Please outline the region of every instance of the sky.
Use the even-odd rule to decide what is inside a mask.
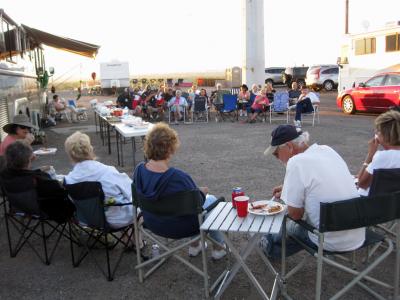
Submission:
[[[83,0],[43,0],[39,1],[23,0],[0,0],[0,7],[17,22],[51,33],[95,44],[102,45],[95,60],[52,49],[46,48],[46,56],[47,66],[52,66],[56,69],[55,77],[60,80],[77,79],[88,80],[92,72],[99,73],[99,63],[115,60],[129,61],[131,75],[168,73],[217,71],[236,66],[241,66],[242,59],[241,8],[242,0],[121,0],[105,1]],[[323,63],[336,63],[336,59],[340,54],[340,47],[344,30],[344,0],[264,0],[264,29],[266,66],[276,66],[307,65]],[[357,33],[383,27],[386,22],[399,20],[400,0],[382,0],[378,1],[350,0],[350,33]]]

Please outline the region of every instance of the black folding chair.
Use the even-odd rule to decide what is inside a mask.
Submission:
[[[199,122],[197,121],[201,120],[208,123],[209,118],[208,113],[207,100],[205,97],[199,96],[201,97],[196,97],[194,101],[193,112],[192,120]]]
[[[60,186],[58,181],[54,180],[40,181],[41,188],[51,191],[58,185],[53,197],[47,198],[41,198],[38,194],[37,185],[38,183],[32,175],[10,179],[1,178],[1,187],[4,199],[3,205],[10,257],[15,257],[24,246],[28,245],[46,266],[50,264],[59,243],[62,237],[70,238],[66,231],[66,225],[68,222],[68,217],[74,209],[72,204],[67,202],[66,194]],[[34,240],[40,238],[43,249],[41,255]],[[65,209],[58,209],[56,205],[62,205]]]
[[[203,277],[206,298],[208,298],[210,293],[223,278],[224,272],[216,279],[213,285],[209,289],[209,280],[207,270],[207,265],[205,248],[202,247],[202,270],[178,254],[177,252],[195,242],[201,241],[203,246],[206,238],[217,245],[219,243],[204,235],[200,230],[200,226],[206,213],[212,210],[219,202],[224,201],[223,196],[204,211],[202,207],[204,200],[203,196],[199,190],[195,190],[179,192],[159,199],[149,199],[137,193],[135,184],[132,184],[132,190],[133,200],[136,214],[139,207],[142,212],[148,212],[160,217],[168,217],[197,216],[199,224],[198,230],[184,237],[178,237],[171,235],[163,235],[152,231],[151,225],[147,224],[145,218],[143,224],[139,224],[138,218],[135,218],[135,236],[136,244],[139,244],[139,232],[150,239],[154,243],[158,244],[163,252],[161,254],[146,261],[142,260],[141,256],[137,252],[137,266],[135,267],[138,271],[139,279],[140,283],[166,262],[168,258],[173,257],[177,259],[196,273]],[[153,265],[144,275],[142,270],[150,265]]]
[[[393,220],[399,221],[400,215],[400,192],[373,197],[360,197],[348,200],[320,204],[320,223],[318,229],[303,221],[294,221],[308,231],[313,233],[318,236],[319,244],[314,247],[310,247],[294,236],[288,236],[299,244],[310,254],[317,259],[317,275],[316,282],[315,299],[321,299],[322,277],[322,267],[323,263],[330,265],[354,276],[355,277],[333,296],[328,299],[338,299],[343,296],[346,292],[356,285],[362,288],[378,299],[386,299],[377,292],[373,290],[371,286],[364,283],[366,281],[391,290],[394,295],[393,299],[398,299],[399,291],[400,249],[396,246],[396,261],[394,267],[394,284],[392,285],[372,277],[368,274],[374,269],[386,258],[390,255],[394,248],[391,240],[383,235],[373,231],[366,229],[366,236],[364,244],[356,250],[345,252],[334,252],[324,251],[323,247],[324,239],[324,233],[338,231],[347,230],[372,226]],[[362,271],[357,271],[351,266],[341,264],[333,258],[337,256],[341,257],[347,253],[354,255],[357,251],[381,242],[385,243],[387,247],[380,255],[376,255],[375,261],[369,261]],[[282,254],[282,274],[284,281],[300,270],[301,267],[305,265],[305,259],[286,274],[286,262],[285,253]],[[286,248],[285,240],[283,237],[282,242],[282,249]],[[283,236],[287,235],[284,221]],[[397,243],[400,238],[397,234]]]
[[[115,204],[104,204],[105,196],[100,182],[82,182],[80,183],[65,185],[70,198],[76,206],[76,216],[71,226],[76,227],[70,229],[71,250],[73,266],[78,267],[85,257],[90,256],[101,271],[108,281],[112,281],[119,265],[126,250],[130,247],[129,243],[133,236],[133,219],[130,225],[119,228],[111,228],[106,219],[105,214],[105,208],[110,207],[132,205],[132,203]],[[100,264],[93,253],[96,248],[103,248],[106,256],[106,272]],[[124,247],[116,257],[113,268],[111,266],[110,255],[110,251],[116,248],[120,244]],[[83,248],[75,261],[74,244],[80,243]]]

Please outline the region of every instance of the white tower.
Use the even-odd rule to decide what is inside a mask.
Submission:
[[[245,43],[245,47],[243,47],[242,78],[242,83],[246,83],[250,88],[253,83],[264,85],[265,79],[265,62],[264,39],[264,11],[263,4],[264,0],[242,0],[242,26],[243,42]]]

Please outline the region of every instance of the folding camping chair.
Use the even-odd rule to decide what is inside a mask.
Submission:
[[[36,182],[33,177],[23,176],[11,180],[9,179],[1,178],[1,188],[3,196],[3,206],[10,257],[16,257],[19,252],[23,249],[25,245],[28,245],[44,264],[49,265],[53,257],[61,238],[69,238],[66,232],[67,218],[67,213],[72,213],[72,205],[68,207],[64,217],[60,209],[58,215],[49,216],[49,211],[57,210],[58,200],[66,200],[66,196],[59,187],[54,194],[54,198],[50,199],[44,199],[39,197],[35,186]],[[42,189],[52,190],[55,185],[59,185],[58,180],[49,180],[40,183]],[[42,252],[36,248],[39,246],[34,242],[38,239],[41,240]],[[42,208],[47,202],[48,206],[45,212]],[[54,244],[49,249],[50,243]]]
[[[204,97],[199,96],[201,97],[195,97],[192,113],[192,120],[197,122],[200,120],[201,120],[208,123],[209,115],[208,117],[209,111],[208,113],[207,99]]]
[[[180,256],[177,252],[195,242],[201,241],[202,246],[206,238],[217,244],[218,243],[202,233],[199,229],[188,236],[161,235],[161,233],[152,231],[151,224],[147,224],[145,217],[143,224],[139,224],[138,219],[135,215],[135,240],[137,245],[139,242],[139,235],[140,232],[154,243],[158,244],[163,252],[147,261],[143,261],[141,256],[137,253],[137,264],[135,268],[138,270],[139,280],[141,282],[149,276],[162,265],[165,263],[168,258],[173,257],[177,259],[196,273],[203,277],[206,298],[208,298],[210,293],[223,278],[224,273],[219,276],[210,289],[209,286],[209,280],[207,270],[206,253],[204,247],[202,247],[202,270],[184,258]],[[202,207],[204,200],[199,190],[186,191],[180,192],[158,199],[148,199],[137,193],[135,184],[132,184],[132,189],[133,201],[135,208],[135,213],[139,209],[143,212],[147,212],[160,217],[168,217],[197,216],[199,224],[199,228],[206,213],[214,208],[219,202],[225,200],[221,198],[205,211]],[[145,274],[142,270],[151,265],[153,265]]]
[[[372,181],[369,191],[369,196],[373,196],[384,195],[389,193],[400,192],[400,168],[396,168],[394,169],[378,169],[374,170],[373,174]],[[395,226],[399,226],[394,221],[384,224],[380,224],[376,226],[393,237],[396,237]],[[370,257],[375,251],[378,247],[378,245],[368,252]]]
[[[75,267],[79,266],[86,256],[90,255],[93,259],[96,265],[101,271],[108,281],[112,281],[116,271],[122,259],[123,255],[130,245],[129,244],[133,236],[133,223],[127,226],[119,228],[111,228],[106,219],[105,214],[105,208],[110,207],[132,205],[132,203],[117,204],[119,203],[104,204],[105,196],[100,182],[80,182],[82,183],[70,184],[65,185],[69,196],[76,206],[76,217],[74,221],[71,225],[76,226],[77,230],[70,229],[71,251],[73,266]],[[95,249],[100,247],[104,248],[106,259],[106,272],[94,255]],[[118,244],[122,244],[123,248],[115,260],[113,268],[111,268],[110,255],[110,251],[116,248]],[[74,247],[74,242],[82,245],[83,249],[81,250],[77,260],[75,260]]]
[[[83,121],[84,121],[88,120],[87,109],[83,107],[77,107],[76,101],[72,99],[71,99],[69,100],[68,101],[68,105],[69,109],[73,110],[76,114],[78,120]]]
[[[289,123],[289,97],[288,92],[276,92],[274,95],[274,100],[272,104],[271,102],[269,113],[270,124],[272,123],[273,117],[276,117],[275,120],[286,120],[286,123]],[[276,116],[279,115],[281,116]]]
[[[218,122],[220,118],[223,121],[225,121],[225,117],[227,117],[233,122],[238,120],[237,101],[237,95],[223,94],[223,105],[217,113],[216,116],[216,122]]]
[[[400,247],[396,247],[396,262],[394,266],[394,284],[392,285],[372,277],[368,274],[386,258],[390,255],[394,248],[393,243],[389,238],[368,229],[366,229],[366,235],[364,244],[356,250],[345,252],[331,252],[323,250],[324,234],[327,232],[339,231],[360,228],[371,226],[394,220],[399,221],[400,215],[400,192],[396,193],[373,197],[360,197],[348,200],[320,204],[320,219],[319,228],[316,228],[302,220],[294,221],[308,231],[313,233],[318,236],[319,245],[314,247],[310,247],[294,236],[288,236],[302,246],[306,251],[317,259],[317,273],[315,295],[315,299],[321,299],[322,277],[322,269],[323,263],[327,264],[355,276],[355,277],[333,296],[328,299],[338,299],[354,286],[357,285],[374,296],[379,299],[386,299],[378,293],[374,291],[371,286],[364,283],[366,281],[394,291],[394,295],[393,299],[398,299],[399,291]],[[351,267],[340,263],[334,259],[336,256],[340,257],[347,253],[354,255],[358,251],[381,242],[385,243],[387,247],[374,261],[368,263],[363,270],[358,271]],[[299,270],[306,263],[306,257],[286,275],[286,260],[284,250],[282,256],[282,274],[284,282]],[[282,238],[282,249],[286,249],[285,238]],[[283,236],[287,235],[284,221]],[[396,240],[399,242],[400,236],[398,233]],[[396,232],[399,233],[399,226]]]

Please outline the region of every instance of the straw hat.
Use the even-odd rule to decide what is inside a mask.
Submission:
[[[15,115],[12,122],[3,126],[3,131],[10,134],[11,128],[13,125],[23,126],[31,128],[34,127],[32,123],[30,123],[29,118],[27,115],[23,114],[17,114],[19,115]]]

